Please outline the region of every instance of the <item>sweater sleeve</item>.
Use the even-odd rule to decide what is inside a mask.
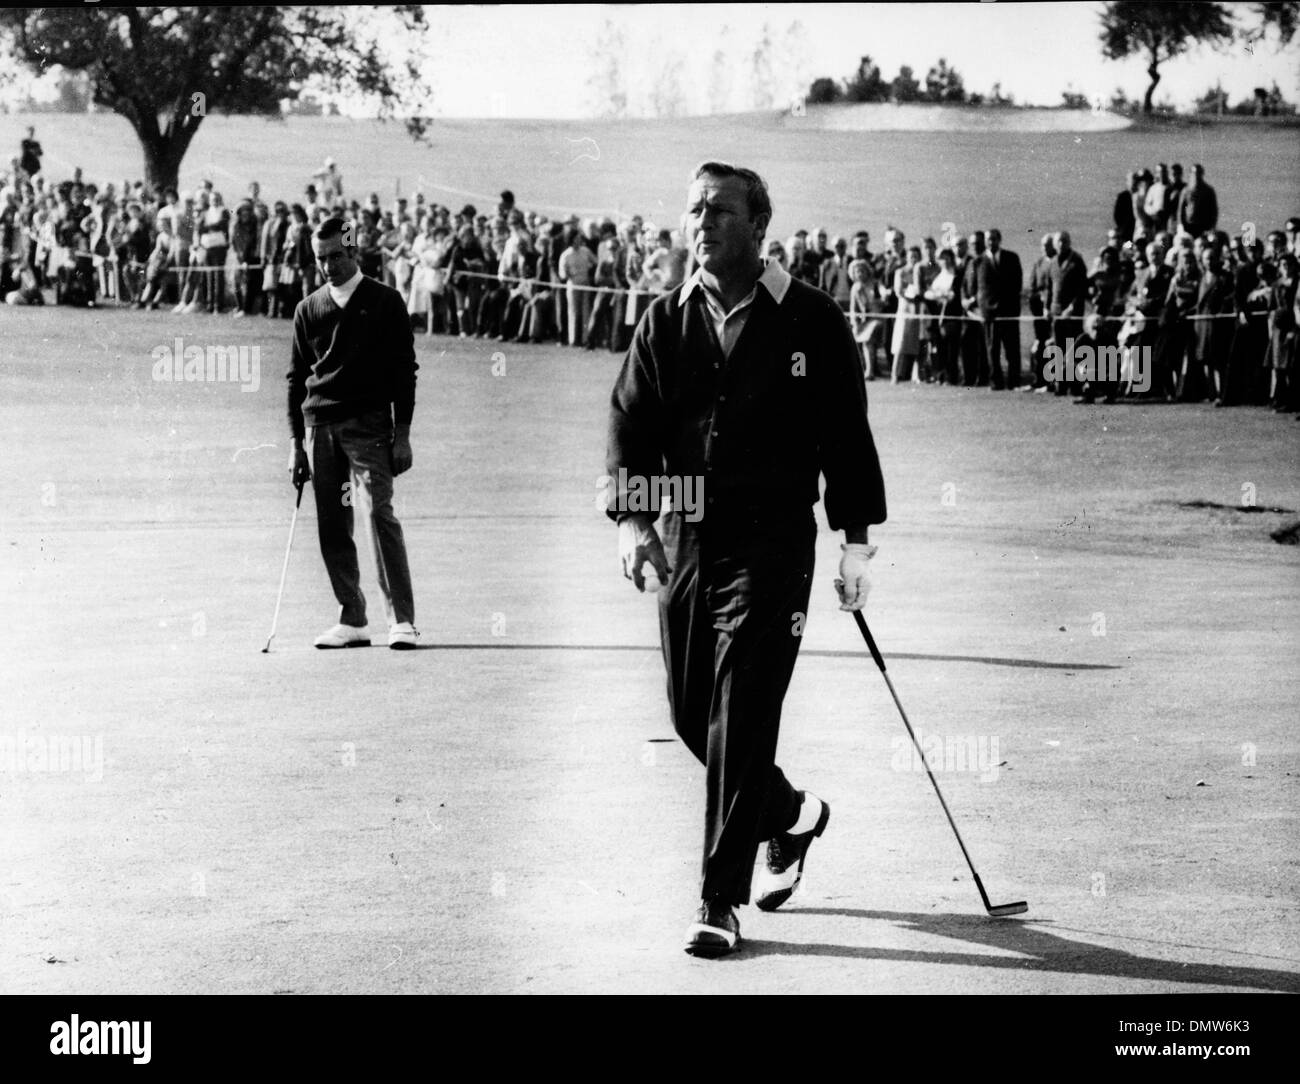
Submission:
[[[305,424],[302,409],[306,396],[306,381],[311,369],[314,356],[306,333],[306,302],[297,305],[293,320],[293,333],[290,368],[287,373],[288,387],[288,412],[292,435],[297,441],[305,438]]]
[[[395,291],[389,290],[387,294],[391,311],[388,318],[393,329],[392,351],[390,363],[392,367],[392,389],[395,425],[410,425],[414,413],[417,365],[412,328],[405,304]]]
[[[620,489],[617,482],[621,478],[658,476],[663,470],[664,452],[662,437],[664,406],[653,344],[657,337],[655,329],[664,312],[655,305],[638,324],[632,343],[611,394],[606,461],[606,473],[614,484],[608,492],[607,516],[617,521],[627,499],[626,484]]]
[[[825,479],[824,497],[828,524],[833,531],[885,522],[887,514],[883,478],[867,415],[866,395],[857,345],[842,314],[829,308],[820,317],[826,327],[819,364],[809,370],[814,374],[818,416],[822,419],[819,455],[821,471]]]

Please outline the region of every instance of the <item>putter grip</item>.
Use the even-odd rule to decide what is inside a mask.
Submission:
[[[853,615],[874,660],[879,669],[884,672],[886,668],[884,661],[866,623],[861,611],[854,611]]]

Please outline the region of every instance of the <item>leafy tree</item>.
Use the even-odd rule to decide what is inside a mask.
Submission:
[[[1252,3],[1251,8],[1258,20],[1258,26],[1244,33],[1245,40],[1252,44],[1264,39],[1270,30],[1276,30],[1280,46],[1288,45],[1300,27],[1300,0],[1287,0],[1287,2]]]
[[[1103,56],[1116,60],[1139,54],[1147,60],[1147,73],[1150,81],[1143,100],[1143,112],[1153,113],[1153,97],[1161,76],[1161,65],[1183,54],[1195,43],[1218,48],[1230,42],[1234,35],[1234,26],[1224,5],[1220,3],[1169,3],[1144,0],[1116,0],[1105,4],[1101,15]]]
[[[915,102],[921,98],[921,86],[914,76],[913,69],[905,65],[900,68],[899,73],[891,84],[891,92],[892,100],[899,103]]]
[[[809,104],[829,104],[839,101],[844,97],[844,93],[840,85],[833,79],[822,77],[814,80],[810,86],[806,99]]]
[[[857,102],[883,102],[889,99],[890,88],[883,80],[879,67],[867,56],[862,56],[856,72],[846,80],[845,96],[848,101]]]
[[[926,77],[925,100],[938,103],[961,103],[967,99],[962,78],[956,70],[948,66],[946,59],[940,58],[935,66],[931,68]]]
[[[296,102],[310,77],[325,92],[357,92],[378,100],[380,118],[391,118],[400,102],[415,100],[420,77],[417,59],[409,53],[400,63],[388,60],[365,13],[333,7],[162,7],[108,8],[81,6],[73,8],[0,8],[0,38],[21,64],[37,72],[54,63],[89,76],[94,103],[126,117],[142,145],[146,180],[156,186],[176,185],[183,158],[208,111],[281,117],[281,101]],[[382,11],[405,31],[404,44],[417,43],[427,25],[420,5],[399,5]],[[408,117],[407,130],[418,139],[426,131],[423,117]]]

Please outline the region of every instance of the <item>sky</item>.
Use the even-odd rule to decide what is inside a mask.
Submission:
[[[714,51],[723,48],[735,76],[734,106],[745,109],[746,62],[766,22],[779,42],[792,22],[802,23],[804,48],[786,50],[777,67],[795,89],[804,88],[814,75],[841,77],[855,70],[861,55],[870,54],[888,80],[906,63],[921,77],[941,55],[963,75],[967,89],[987,92],[995,82],[1025,104],[1058,105],[1067,82],[1092,100],[1122,87],[1130,97],[1142,97],[1147,82],[1144,61],[1104,61],[1098,40],[1100,3],[1001,3],[891,4],[600,5],[427,8],[438,40],[456,41],[459,48],[435,50],[429,73],[437,113],[446,116],[523,116],[576,117],[591,115],[592,95],[580,63],[594,54],[599,30],[608,18],[624,29],[644,80],[646,67],[673,50],[683,53],[685,79],[699,98],[695,113],[709,110],[705,88]],[[1184,107],[1220,79],[1233,101],[1275,81],[1289,101],[1300,99],[1300,41],[1281,52],[1273,40],[1249,53],[1239,44],[1228,54],[1200,48],[1166,65],[1157,96]],[[1244,12],[1246,4],[1228,6]]]
[[[755,99],[752,57],[767,25],[772,45],[766,54],[770,75],[760,79],[778,108],[790,103],[818,75],[839,79],[855,70],[862,55],[869,54],[889,80],[907,63],[920,80],[940,56],[963,76],[967,90],[987,93],[995,82],[1022,104],[1059,105],[1067,84],[1091,100],[1108,100],[1117,87],[1139,100],[1146,87],[1145,62],[1134,58],[1121,62],[1103,60],[1098,39],[1098,3],[968,3],[957,4],[519,5],[425,6],[431,27],[425,45],[424,83],[430,98],[421,111],[437,116],[582,118],[600,114],[609,96],[591,76],[612,59],[628,97],[628,115],[651,115],[667,101],[682,114],[743,111],[768,104]],[[1288,101],[1300,101],[1300,40],[1282,51],[1272,39],[1249,52],[1242,43],[1223,53],[1199,48],[1165,65],[1156,97],[1183,108],[1219,80],[1234,102],[1275,81]],[[622,49],[601,48],[608,26],[617,29]],[[341,102],[344,113],[366,113],[363,103]],[[1246,18],[1249,4],[1229,4]]]

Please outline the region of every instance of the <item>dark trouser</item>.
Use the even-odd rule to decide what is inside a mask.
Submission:
[[[1044,386],[1046,382],[1043,377],[1043,371],[1045,363],[1045,350],[1051,339],[1051,324],[1049,320],[1043,319],[1035,319],[1033,323],[1033,330],[1034,338],[1031,349],[1030,364],[1032,375],[1031,385],[1036,388]]]
[[[1060,353],[1060,358],[1064,359],[1071,354],[1070,340],[1079,338],[1082,333],[1082,321],[1079,317],[1059,316],[1053,319],[1052,330],[1053,340]],[[1076,382],[1064,380],[1053,381],[1053,391],[1059,397],[1078,390]]]
[[[687,523],[681,513],[670,513],[662,525],[665,550],[672,575],[659,594],[661,639],[668,680],[668,696],[675,728],[682,741],[706,767],[707,787],[701,897],[738,905],[749,902],[755,855],[760,844],[792,826],[798,814],[799,797],[775,762],[781,709],[798,653],[808,605],[814,561],[815,522],[809,514],[806,530],[771,537],[752,529],[726,527],[707,516],[699,523]]]
[[[604,338],[607,345],[612,342],[614,326],[613,322],[615,311],[615,291],[608,289],[601,289],[592,295],[593,300],[586,326],[584,345],[590,349],[595,347],[599,339]]]
[[[991,373],[992,387],[1014,389],[1020,385],[1020,330],[1019,323],[1011,320],[1001,321],[990,319],[984,324],[985,342]],[[1001,357],[1004,350],[1007,362],[1005,380],[1002,370]]]
[[[205,276],[208,280],[208,306],[211,313],[219,313],[224,311],[225,289],[225,273],[224,269],[227,258],[228,246],[220,246],[205,249],[205,267],[212,268]]]
[[[306,446],[311,466],[321,551],[340,610],[339,622],[357,627],[367,625],[365,599],[360,586],[360,575],[353,535],[353,505],[367,516],[388,623],[414,622],[413,591],[402,529],[392,509],[393,480],[391,458],[393,427],[390,409],[379,409],[343,421],[306,428]]]
[[[988,361],[984,326],[975,320],[966,320],[962,325],[961,354],[962,358],[963,382],[966,386],[988,385]]]

